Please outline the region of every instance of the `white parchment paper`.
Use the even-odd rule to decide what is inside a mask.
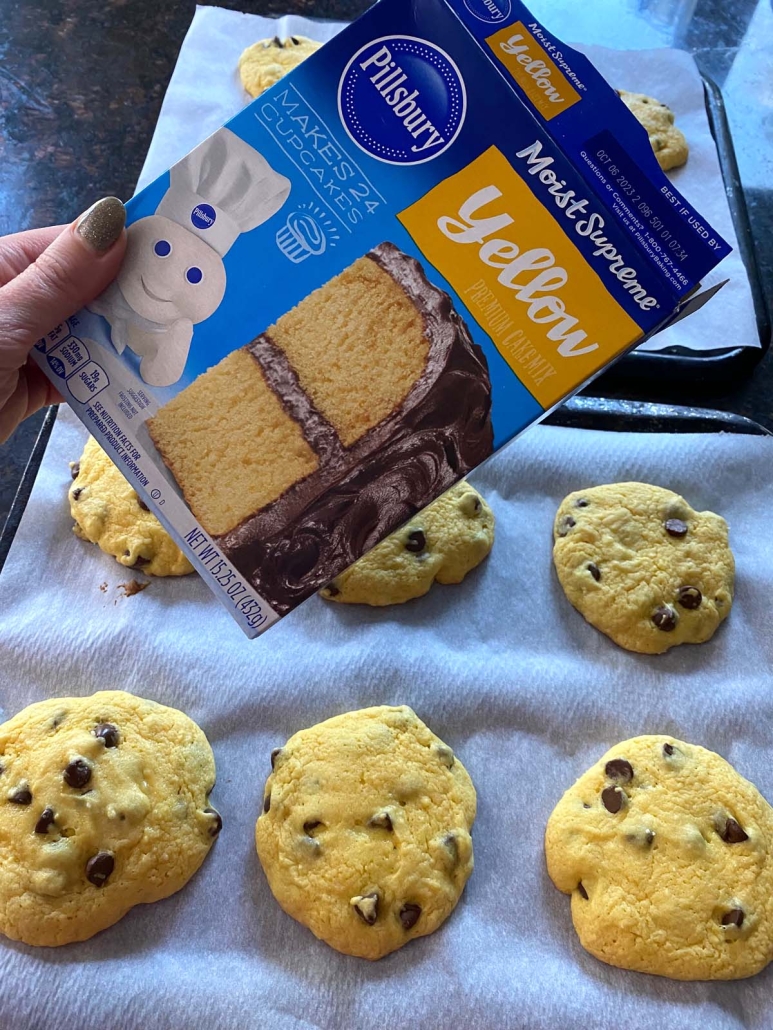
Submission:
[[[676,186],[718,232],[734,247],[733,253],[703,280],[706,287],[729,278],[718,299],[641,346],[654,351],[676,345],[704,352],[728,347],[760,345],[748,279],[741,260],[705,108],[702,82],[693,58],[683,51],[668,49],[617,51],[602,47],[571,44],[586,54],[613,86],[655,96],[670,106],[691,147],[687,165],[668,174]],[[237,66],[242,49],[258,39],[299,33],[324,42],[343,28],[345,23],[314,21],[292,15],[275,20],[213,7],[198,7],[169,85],[138,188],[147,185],[250,101],[240,83]]]
[[[133,575],[70,532],[68,461],[79,457],[86,430],[62,408],[28,506],[0,579],[0,719],[39,699],[118,687],[182,708],[202,725],[215,750],[218,775],[213,801],[224,817],[224,830],[202,869],[178,896],[139,909],[91,941],[58,949],[33,949],[0,939],[0,1027],[18,1030],[182,1030],[190,1027],[353,1030],[456,1026],[484,1030],[651,1030],[655,1027],[770,1028],[773,966],[753,979],[735,983],[680,983],[606,967],[581,950],[571,925],[569,899],[554,889],[545,872],[542,839],[547,816],[565,789],[614,742],[642,733],[665,732],[719,751],[773,801],[773,637],[770,631],[773,560],[770,512],[773,440],[724,436],[620,435],[536,427],[470,477],[494,508],[498,527],[492,556],[460,586],[435,587],[425,598],[390,609],[335,606],[314,597],[257,641],[247,641],[197,576],[153,581],[145,591],[127,598],[118,586]],[[337,954],[281,912],[271,895],[255,855],[253,835],[271,750],[299,728],[347,710],[380,703],[408,703],[454,748],[477,784],[479,807],[474,833],[476,868],[456,911],[441,930],[374,964]],[[629,477],[661,484],[727,516],[737,563],[737,593],[731,617],[710,643],[648,658],[623,652],[585,623],[564,598],[551,567],[551,526],[556,507],[567,491]]]

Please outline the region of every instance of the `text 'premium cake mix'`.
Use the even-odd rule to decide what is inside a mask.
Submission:
[[[116,282],[99,299],[38,342],[35,358],[247,633],[254,637],[317,590],[640,339],[695,305],[700,281],[730,250],[660,171],[643,129],[586,59],[563,45],[514,0],[383,0],[128,203],[128,255]]]

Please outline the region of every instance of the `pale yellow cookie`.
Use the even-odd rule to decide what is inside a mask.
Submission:
[[[242,83],[245,89],[253,98],[257,97],[323,45],[304,36],[292,36],[284,39],[277,37],[261,40],[244,50],[239,60],[239,70]]]
[[[718,754],[667,736],[641,736],[615,746],[565,793],[548,820],[545,843],[548,872],[556,887],[571,896],[572,920],[583,947],[600,960],[622,968],[685,980],[724,980],[752,976],[773,960],[773,810],[756,788]]]
[[[319,592],[323,598],[341,603],[360,603],[375,606],[399,604],[426,594],[435,581],[444,584],[458,583],[489,554],[494,540],[494,516],[489,506],[476,490],[464,481],[453,487],[416,516],[405,526],[385,539]]]
[[[135,905],[160,900],[181,889],[203,862],[222,825],[219,814],[207,804],[215,779],[215,763],[209,743],[200,728],[182,712],[120,691],[103,691],[89,697],[52,699],[32,704],[0,727],[0,933],[32,945],[54,946],[87,939],[118,921]]]
[[[265,787],[263,809],[256,826],[257,852],[272,891],[283,910],[339,952],[375,960],[438,928],[455,908],[474,865],[471,832],[476,810],[476,794],[469,776],[450,748],[434,735],[410,708],[384,706],[349,712],[295,734],[271,755],[273,770]]]
[[[623,90],[617,90],[618,95],[632,113],[646,130],[653,150],[660,166],[665,171],[685,165],[690,151],[685,136],[674,124],[674,115],[670,108],[656,99],[643,94],[633,93]]]
[[[156,576],[176,576],[192,573],[193,567],[154,515],[145,507],[139,497],[94,438],[89,437],[79,462],[71,463],[71,473],[74,481],[69,491],[70,510],[75,523],[73,530],[80,538],[94,543],[124,566],[139,569],[146,574]]]
[[[560,505],[555,521],[553,558],[558,577],[569,601],[591,624],[627,650],[659,655],[677,644],[707,642],[729,613],[733,601],[734,561],[728,542],[728,528],[724,519],[710,511],[695,512],[681,496],[657,486],[634,482],[599,486],[570,494]]]

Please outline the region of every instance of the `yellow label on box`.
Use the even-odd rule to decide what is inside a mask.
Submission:
[[[494,54],[510,73],[512,77],[523,90],[536,109],[548,121],[580,100],[580,95],[571,85],[547,53],[522,22],[516,22],[485,39]]]
[[[642,335],[642,330],[606,290],[601,280],[549,211],[540,203],[500,151],[493,146],[459,172],[446,179],[397,216],[428,260],[449,282],[523,384],[545,409],[554,405]]]

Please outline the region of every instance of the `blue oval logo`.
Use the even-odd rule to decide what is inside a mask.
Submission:
[[[56,375],[64,379],[66,375],[66,370],[64,364],[60,358],[56,356],[49,355],[47,359],[50,367]]]
[[[341,120],[349,136],[358,147],[376,159],[388,164],[407,165],[419,164],[434,159],[447,150],[458,136],[466,117],[466,91],[460,71],[449,55],[434,44],[416,37],[396,35],[378,38],[363,46],[349,61],[339,81],[338,103]]]
[[[464,5],[473,16],[480,21],[489,24],[498,24],[504,21],[510,16],[512,8],[511,0],[464,0]]]
[[[200,204],[195,207],[191,213],[191,222],[197,229],[204,230],[209,228],[216,222],[216,213],[214,208],[207,204]]]

